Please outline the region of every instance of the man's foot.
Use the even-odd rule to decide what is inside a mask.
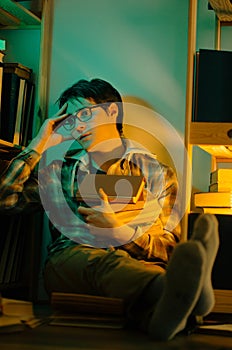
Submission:
[[[158,340],[168,340],[173,338],[178,333],[185,328],[188,318],[192,312],[200,296],[205,278],[206,263],[207,259],[205,249],[201,243],[196,240],[190,241],[178,244],[174,250],[168,266],[167,271],[164,277],[164,288],[162,296],[156,305],[152,316],[148,326],[148,331],[151,338]]]
[[[212,270],[217,253],[219,245],[218,222],[215,216],[211,214],[201,214],[195,222],[191,239],[197,241],[201,242],[205,249],[207,258],[205,279],[200,297],[193,311],[193,315],[203,316],[209,313],[212,309],[214,305],[215,301],[211,278]]]

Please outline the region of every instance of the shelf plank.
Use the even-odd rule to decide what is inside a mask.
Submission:
[[[232,135],[228,136],[228,132],[232,133],[232,123],[224,123],[204,122],[191,122],[190,125],[190,143],[194,145],[217,145],[232,146]]]
[[[222,1],[223,0],[209,0],[209,2],[215,12],[217,16],[220,21],[229,22],[231,22],[232,20],[232,5],[230,0],[226,0]]]
[[[14,147],[14,144],[4,140],[0,139],[0,146],[5,146]]]
[[[214,292],[215,298],[215,304],[213,310],[210,312],[219,313],[228,313],[232,314],[232,291],[230,290],[216,290],[215,288]]]
[[[32,12],[30,11],[20,4],[10,0],[1,0],[1,11],[2,11],[1,15],[0,28],[3,29],[11,29],[26,28],[30,27],[31,28],[35,27],[38,28],[41,24],[41,19]],[[5,17],[4,15],[5,12]]]

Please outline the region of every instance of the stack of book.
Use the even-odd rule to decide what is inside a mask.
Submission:
[[[125,311],[123,299],[91,295],[84,294],[68,293],[53,292],[51,298],[51,304],[53,311],[50,322],[50,325],[60,326],[79,327],[102,328],[123,328],[125,324]]]
[[[0,333],[12,333],[22,331],[29,327],[30,328],[34,328],[40,325],[43,321],[43,320],[34,316],[34,310],[32,302],[28,301],[14,299],[4,298],[0,297]]]
[[[28,140],[31,139],[34,105],[34,92],[33,73],[31,69],[19,63],[6,63],[2,63],[3,68],[2,81],[1,104],[0,133],[0,138],[16,145],[26,145]]]
[[[196,207],[202,208],[204,213],[223,214],[227,214],[232,215],[232,168],[220,168],[210,173],[210,179],[209,192],[200,192],[194,194],[194,203]]]

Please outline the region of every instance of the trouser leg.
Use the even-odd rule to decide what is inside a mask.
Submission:
[[[45,285],[48,292],[57,291],[101,295],[111,297],[116,297],[124,299],[128,314],[131,314],[131,310],[136,310],[135,305],[150,283],[153,280],[162,273],[162,269],[158,266],[147,266],[137,260],[132,258],[128,253],[122,250],[107,251],[102,249],[92,248],[80,246],[66,248],[65,250],[54,255],[47,264],[44,271]]]

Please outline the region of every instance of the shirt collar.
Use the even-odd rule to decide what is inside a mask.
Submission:
[[[124,159],[129,157],[133,154],[136,153],[151,155],[151,152],[140,144],[136,142],[126,138],[122,138],[122,140],[125,146],[125,151],[123,155],[122,156],[122,160],[124,157]],[[76,160],[82,163],[85,167],[89,167],[89,157],[88,152],[81,148],[77,149],[75,149],[71,150],[66,153],[65,159],[71,159]],[[151,157],[156,158],[156,157],[153,153]]]

